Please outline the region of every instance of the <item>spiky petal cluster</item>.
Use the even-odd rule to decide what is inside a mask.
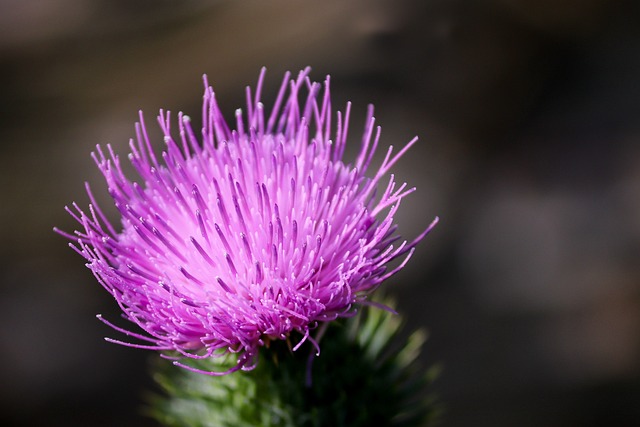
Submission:
[[[77,243],[71,245],[88,261],[87,266],[117,301],[127,319],[139,326],[146,334],[133,333],[102,320],[122,333],[147,342],[143,345],[110,340],[135,347],[177,351],[182,357],[205,358],[231,352],[238,353],[237,364],[232,370],[253,368],[257,362],[258,349],[270,340],[287,339],[294,330],[301,334],[300,345],[317,325],[354,312],[354,305],[365,302],[366,295],[404,266],[414,248],[431,227],[413,241],[392,245],[397,239],[393,218],[402,199],[414,190],[396,186],[393,176],[387,177],[388,171],[414,142],[415,138],[394,156],[391,147],[373,177],[365,177],[380,137],[370,108],[359,155],[353,164],[342,161],[347,135],[350,104],[343,115],[338,111],[335,137],[331,139],[331,115],[328,77],[323,87],[310,81],[307,68],[295,80],[286,74],[274,106],[267,116],[260,98],[264,69],[260,76],[255,95],[247,88],[246,123],[241,110],[236,111],[236,130],[231,130],[221,114],[213,90],[205,81],[202,136],[200,144],[187,116],[179,113],[177,139],[171,134],[169,113],[161,110],[158,119],[166,145],[161,161],[153,151],[142,117],[136,126],[137,140],[131,140],[129,158],[143,182],[134,182],[125,177],[118,157],[108,145],[108,155],[99,147],[93,157],[107,181],[109,192],[122,217],[122,231],[117,231],[97,205],[87,185],[91,203],[87,214],[74,204],[69,211],[84,229],[68,236]],[[386,269],[389,262],[404,255],[404,261],[391,270]],[[375,193],[383,178],[386,182],[381,195]]]

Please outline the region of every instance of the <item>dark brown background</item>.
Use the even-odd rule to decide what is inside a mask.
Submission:
[[[51,231],[54,224],[70,231],[75,226],[62,207],[74,200],[87,205],[82,181],[89,180],[105,202],[105,188],[89,156],[96,143],[111,143],[123,155],[140,107],[151,124],[159,107],[199,116],[203,73],[214,83],[223,108],[229,114],[244,103],[244,86],[255,82],[260,66],[268,66],[266,98],[272,97],[284,71],[311,65],[316,81],[331,72],[335,107],[355,101],[352,141],[355,145],[368,102],[376,104],[378,121],[383,127],[383,144],[401,145],[417,133],[422,139],[396,170],[400,178],[419,188],[405,203],[398,218],[404,235],[416,235],[437,213],[443,221],[420,247],[408,267],[386,285],[413,326],[427,326],[431,334],[423,356],[426,363],[442,363],[445,370],[434,387],[448,407],[443,426],[628,426],[640,424],[640,19],[638,2],[607,0],[234,0],[208,2],[193,0],[0,0],[0,287],[0,424],[23,426],[154,426],[139,414],[140,398],[147,387],[146,352],[110,345],[101,339],[112,332],[93,318],[96,313],[117,317],[116,306],[62,239]]]

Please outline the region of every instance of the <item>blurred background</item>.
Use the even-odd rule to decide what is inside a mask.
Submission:
[[[255,83],[261,66],[268,68],[265,104],[272,100],[284,72],[311,65],[315,81],[332,74],[333,105],[341,108],[348,99],[354,102],[351,142],[356,144],[368,103],[375,103],[384,145],[401,145],[417,134],[421,140],[395,169],[400,179],[419,189],[405,201],[398,218],[404,236],[416,235],[438,214],[442,222],[418,249],[408,267],[387,284],[412,327],[427,327],[431,333],[422,358],[428,364],[442,364],[443,372],[433,387],[446,407],[442,426],[640,426],[640,3],[630,0],[131,0],[0,0],[0,349],[0,424],[12,426],[155,426],[139,412],[144,393],[151,387],[146,365],[150,353],[105,343],[102,338],[115,333],[94,319],[96,312],[117,319],[116,305],[52,227],[73,230],[77,226],[62,208],[73,201],[88,205],[83,181],[89,181],[105,207],[108,203],[106,189],[89,155],[96,144],[110,143],[124,156],[140,108],[152,126],[159,107],[200,117],[203,72],[213,82],[223,109],[230,115],[244,103],[244,86]]]

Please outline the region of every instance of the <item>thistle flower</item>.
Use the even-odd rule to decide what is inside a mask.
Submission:
[[[73,235],[58,231],[75,242],[70,245],[87,260],[87,265],[103,287],[115,298],[126,318],[146,333],[130,332],[98,316],[105,324],[145,344],[106,340],[133,347],[175,352],[175,365],[201,372],[181,361],[185,358],[200,359],[237,353],[236,365],[224,372],[203,372],[216,375],[255,368],[259,349],[274,340],[289,340],[294,331],[301,334],[294,351],[308,339],[320,350],[310,332],[321,324],[354,314],[358,305],[367,303],[367,295],[404,266],[417,244],[437,221],[411,242],[399,241],[393,220],[402,199],[415,190],[403,184],[398,186],[389,170],[416,141],[417,137],[395,154],[390,146],[383,161],[370,178],[366,176],[381,136],[370,106],[359,154],[353,163],[343,162],[351,104],[336,115],[336,130],[332,140],[329,76],[322,86],[309,80],[307,68],[292,80],[287,72],[272,110],[267,114],[260,98],[265,72],[263,68],[254,95],[248,87],[246,121],[241,110],[236,110],[235,131],[225,121],[205,76],[202,143],[198,142],[189,117],[178,113],[178,139],[173,137],[169,112],[160,111],[158,119],[166,147],[160,159],[155,155],[140,112],[140,122],[136,124],[136,140],[131,139],[129,159],[142,181],[133,182],[124,175],[118,155],[108,145],[106,154],[99,145],[92,155],[107,182],[109,192],[121,216],[121,232],[112,225],[96,203],[88,184],[87,190],[91,203],[86,213],[74,203],[67,211],[83,226]],[[389,269],[388,264],[401,256],[403,261]]]

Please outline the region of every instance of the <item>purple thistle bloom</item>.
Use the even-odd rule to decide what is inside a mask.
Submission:
[[[73,235],[57,231],[76,242],[70,245],[88,261],[87,265],[105,289],[116,299],[126,319],[138,325],[147,334],[132,333],[98,317],[117,331],[144,341],[146,345],[107,340],[139,348],[177,351],[182,358],[206,358],[237,352],[237,365],[226,373],[255,367],[259,348],[272,340],[287,339],[294,330],[302,335],[294,351],[308,338],[317,346],[310,333],[318,324],[354,314],[356,305],[366,303],[367,295],[404,266],[417,244],[435,224],[437,219],[413,241],[393,245],[399,238],[392,220],[403,198],[415,190],[403,184],[397,187],[393,176],[386,173],[417,140],[413,139],[394,156],[390,146],[381,165],[370,178],[365,176],[378,144],[381,129],[374,127],[373,110],[370,106],[360,152],[353,164],[342,162],[348,127],[350,103],[343,114],[338,111],[335,135],[331,140],[331,111],[328,76],[322,93],[320,84],[309,81],[307,68],[292,80],[287,72],[274,105],[268,116],[259,98],[265,72],[263,68],[254,96],[248,87],[246,121],[240,108],[236,112],[236,130],[231,130],[221,114],[214,93],[205,78],[202,143],[198,142],[187,115],[178,114],[178,140],[171,135],[169,111],[158,116],[166,147],[161,160],[153,152],[142,117],[136,127],[137,141],[131,140],[129,159],[142,179],[141,184],[124,177],[119,158],[108,145],[106,155],[99,145],[92,155],[107,181],[109,192],[122,217],[122,231],[117,231],[97,205],[87,184],[90,203],[87,214],[75,204],[67,210],[84,228]],[[386,264],[400,256],[405,259],[390,271]],[[303,104],[298,102],[301,90],[308,92]],[[382,180],[386,181],[382,194],[375,194]],[[174,364],[198,371],[176,360]]]

